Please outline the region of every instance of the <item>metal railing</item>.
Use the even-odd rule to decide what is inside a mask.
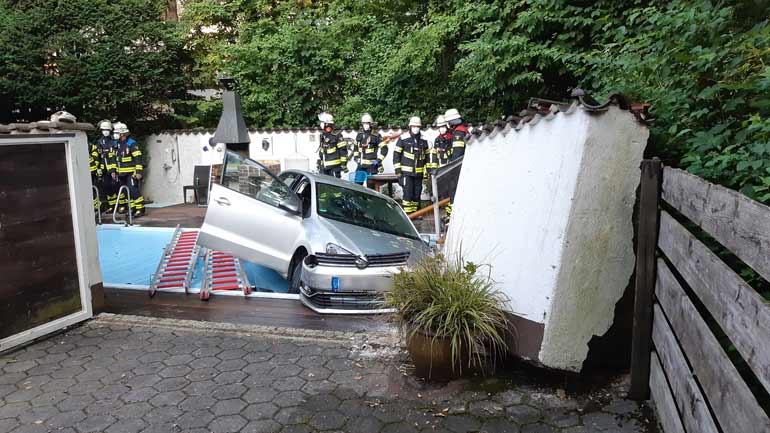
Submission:
[[[133,218],[131,210],[131,197],[130,192],[127,185],[121,185],[117,193],[117,198],[116,203],[114,207],[112,217],[113,223],[121,223],[127,226],[133,225]],[[128,216],[127,220],[121,219],[117,217],[120,204],[121,195],[124,189],[125,189],[127,200],[127,204]]]

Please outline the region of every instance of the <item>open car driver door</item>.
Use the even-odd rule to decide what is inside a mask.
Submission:
[[[292,246],[302,231],[302,204],[300,198],[283,182],[276,175],[259,163],[231,151],[227,151],[222,172],[221,182],[212,185],[209,204],[200,233],[198,243],[210,249],[222,251],[248,261],[265,266],[285,275],[291,259]]]

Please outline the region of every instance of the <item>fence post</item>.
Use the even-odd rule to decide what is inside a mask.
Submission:
[[[653,308],[653,299],[656,276],[656,250],[660,216],[659,205],[662,175],[662,163],[657,157],[650,160],[642,160],[641,168],[640,208],[638,218],[638,236],[636,261],[634,318],[632,336],[631,371],[631,381],[629,393],[629,398],[637,401],[646,400],[649,394],[649,387]]]

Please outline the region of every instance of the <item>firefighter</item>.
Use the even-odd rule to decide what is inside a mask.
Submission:
[[[367,112],[361,117],[362,131],[357,134],[355,147],[354,145],[353,157],[357,164],[357,171],[361,171],[371,175],[383,171],[382,162],[387,155],[388,150],[387,143],[383,142],[380,135],[372,131],[373,118]]]
[[[450,162],[456,161],[464,156],[466,143],[470,135],[467,127],[464,123],[457,109],[452,108],[446,111],[444,117],[448,124],[449,128],[449,135],[451,143],[451,149]],[[448,218],[451,214],[455,195],[455,191],[452,191],[449,202],[446,208],[446,214]]]
[[[403,208],[406,213],[411,213],[417,211],[419,206],[423,183],[423,179],[426,174],[426,166],[429,150],[427,141],[421,137],[421,119],[417,117],[411,117],[409,123],[409,132],[401,136],[396,143],[393,156],[393,162],[396,174],[399,175],[399,182],[403,189]]]
[[[318,166],[320,173],[340,178],[342,172],[348,173],[347,163],[348,159],[347,150],[347,146],[340,133],[334,130],[334,120],[332,115],[328,113],[321,113],[318,117],[321,123],[322,133],[320,137],[320,144],[318,152],[319,158]]]
[[[451,143],[451,151],[450,162],[463,157],[467,140],[469,137],[469,131],[457,109],[448,109],[445,114],[444,117],[449,127],[449,135]]]
[[[92,185],[98,189],[92,195],[94,212],[96,213],[100,212],[100,195],[99,191],[101,188],[99,184],[102,176],[102,168],[100,161],[98,150],[98,146],[96,143],[92,143],[89,148],[89,169],[91,177]]]
[[[144,203],[144,198],[141,194],[141,181],[143,174],[143,160],[142,153],[134,139],[129,137],[130,132],[126,124],[118,122],[114,126],[114,133],[118,134],[117,151],[116,157],[117,165],[117,173],[121,186],[127,186],[129,191],[130,201],[121,194],[119,198],[120,208],[123,211],[130,211],[134,217],[138,217],[143,216],[145,212]]]
[[[113,124],[108,120],[104,120],[98,123],[100,134],[92,150],[92,155],[95,157],[97,166],[100,173],[94,185],[96,185],[101,197],[106,197],[104,202],[111,207],[115,206],[117,198],[117,177],[114,154],[114,150],[116,141],[112,136],[113,132]],[[95,149],[95,155],[93,153]]]
[[[439,115],[436,119],[436,126],[439,131],[439,135],[435,138],[433,146],[430,150],[429,155],[429,161],[426,166],[428,169],[429,173],[434,173],[438,168],[442,167],[448,163],[449,153],[451,149],[449,136],[447,132],[447,123],[443,115]]]

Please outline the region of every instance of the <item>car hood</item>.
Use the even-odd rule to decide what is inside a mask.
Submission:
[[[326,218],[322,217],[318,219],[330,235],[328,242],[334,243],[358,255],[394,254],[406,251],[410,252],[410,262],[418,260],[430,252],[430,248],[421,240],[407,238]]]

